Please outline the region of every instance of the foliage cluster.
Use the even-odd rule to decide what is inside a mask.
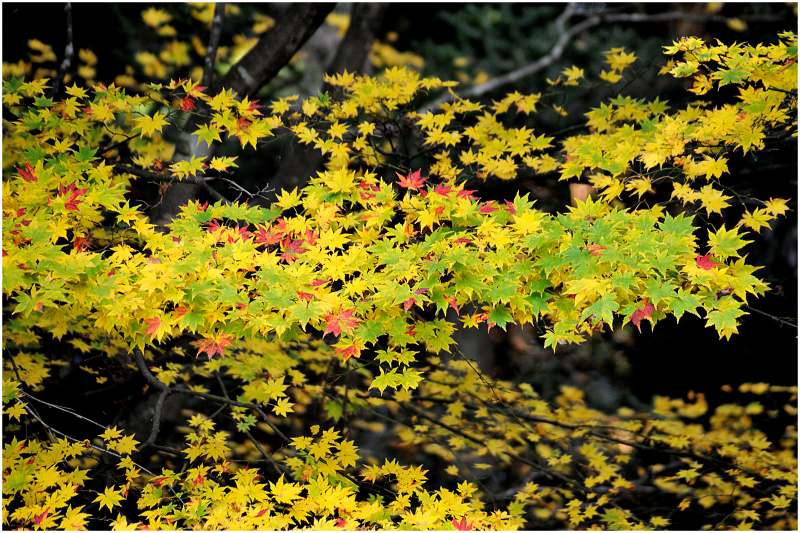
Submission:
[[[797,38],[786,32],[770,45],[721,44],[686,37],[666,47],[665,75],[690,79],[697,99],[679,110],[664,102],[619,97],[586,113],[586,132],[556,139],[524,125],[543,95],[512,93],[490,104],[456,98],[430,111],[418,111],[422,97],[456,85],[397,66],[372,77],[342,73],[327,77],[328,92],[306,99],[289,96],[262,103],[223,89],[213,94],[192,78],[149,83],[135,90],[101,83],[67,86],[63,99],[50,96],[48,78],[4,79],[3,196],[3,388],[4,422],[3,523],[14,527],[79,529],[92,525],[132,528],[203,529],[363,528],[513,529],[531,526],[631,529],[668,527],[672,523],[714,527],[796,528],[796,428],[788,425],[771,438],[759,428],[759,419],[795,413],[796,388],[751,384],[734,391],[747,399],[710,407],[701,394],[684,401],[657,397],[652,412],[603,413],[586,406],[581,391],[565,386],[552,404],[527,385],[490,379],[458,354],[452,335],[458,329],[535,323],[552,350],[604,330],[696,314],[725,339],[735,334],[748,300],[769,290],[741,250],[787,208],[787,199],[765,199],[729,227],[711,221],[731,204],[722,183],[731,158],[744,157],[796,132]],[[135,180],[195,183],[207,188],[236,179],[237,157],[213,149],[233,138],[246,150],[285,131],[323,154],[326,166],[302,190],[284,190],[269,207],[227,199],[188,203],[166,228],[153,225],[128,192]],[[94,441],[75,437],[43,420],[41,393],[64,365],[75,365],[101,383],[113,379],[108,370],[141,377],[153,401],[152,427],[142,435],[101,424]],[[556,214],[540,211],[526,194],[502,203],[480,199],[469,183],[513,179],[524,170],[589,180],[600,194]],[[175,151],[166,131],[187,126],[210,148],[208,156],[170,162]],[[186,398],[179,449],[161,442],[164,405],[176,398]],[[607,52],[603,82],[618,84],[636,55],[617,49]],[[454,486],[428,488],[425,463],[446,465]],[[506,494],[497,495],[483,485],[491,468],[519,484]],[[390,438],[397,457],[356,444],[350,436]],[[567,90],[586,79],[584,70],[571,66],[549,84]],[[646,198],[661,183],[678,202],[650,204]],[[72,363],[51,350],[61,344],[85,355]],[[161,32],[167,22],[155,10],[144,21]]]

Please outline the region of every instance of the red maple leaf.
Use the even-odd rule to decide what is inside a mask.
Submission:
[[[642,302],[643,306],[639,309],[635,310],[631,316],[630,321],[636,326],[640,333],[641,331],[640,324],[642,319],[651,319],[654,308],[653,304],[649,302],[649,299],[645,298]]]
[[[510,214],[515,215],[517,212],[516,208],[513,202],[506,200],[505,203],[507,209]]]
[[[713,261],[713,257],[710,253],[705,255],[700,255],[696,256],[696,263],[698,267],[705,270],[709,270],[717,266],[720,266],[720,263]]]
[[[261,244],[272,245],[276,244],[280,241],[282,237],[282,233],[278,232],[273,232],[272,228],[259,227],[257,231],[253,234],[255,235],[254,242],[257,244]]]
[[[606,250],[607,248],[608,247],[602,245],[596,244],[590,244],[586,247],[590,254],[594,256],[599,256],[602,250]]]
[[[288,263],[290,263],[296,260],[297,256],[304,252],[303,245],[305,241],[301,239],[299,240],[293,240],[286,236],[281,244],[284,250],[280,257]]]
[[[35,173],[33,167],[26,161],[23,168],[17,167],[16,168],[20,175],[25,181],[30,182],[35,182],[38,178]]]
[[[34,521],[35,525],[40,525],[44,520],[48,514],[49,510],[46,507],[43,512],[41,514],[37,515],[34,516]]]
[[[78,189],[75,183],[73,183],[66,187],[59,185],[59,195],[65,196],[69,193],[69,198],[65,202],[65,208],[68,210],[77,211],[80,201],[78,198],[87,192],[87,188]]]
[[[403,309],[407,311],[416,304],[416,300],[413,296],[409,298],[403,302]]]
[[[146,333],[147,335],[152,336],[155,334],[160,326],[161,321],[159,317],[150,318],[145,320],[148,326]]]
[[[355,344],[350,346],[336,349],[337,354],[343,359],[343,362],[347,362],[351,357],[358,357],[360,354],[360,350]]]
[[[336,336],[340,336],[343,329],[346,333],[350,333],[360,323],[360,319],[359,319],[353,315],[353,310],[347,310],[345,311],[341,311],[337,314],[330,313],[325,316],[326,326],[323,336],[331,333]]]
[[[448,196],[448,194],[452,191],[452,187],[449,186],[444,184],[439,184],[434,188],[434,192],[440,195],[444,196]]]
[[[399,179],[398,184],[400,187],[412,190],[419,190],[424,184],[427,178],[421,177],[421,170],[418,170],[411,172],[404,176],[399,173],[396,173]]]
[[[180,109],[185,112],[193,111],[197,107],[192,97],[188,96],[180,100],[179,105]]]
[[[219,223],[216,219],[213,219],[208,223],[207,228],[207,232],[209,233],[213,233],[217,232],[220,228],[221,227]]]
[[[306,240],[308,244],[312,246],[316,243],[318,235],[313,231],[315,230],[308,229],[310,230],[306,230],[305,235]]]
[[[247,226],[238,226],[237,230],[242,240],[246,240],[250,238],[251,234]]]
[[[463,189],[458,191],[457,196],[461,198],[464,198],[470,200],[475,200],[476,198],[473,194],[477,191],[473,190]]]
[[[297,295],[301,300],[310,301],[314,298],[314,294],[302,291],[297,291]]]
[[[198,349],[197,355],[199,356],[202,353],[206,353],[209,360],[216,354],[223,356],[225,347],[227,347],[231,342],[232,338],[230,335],[222,333],[215,338],[205,338],[195,342]]]
[[[80,236],[75,236],[73,243],[73,249],[79,251],[83,251],[88,248],[90,243],[90,239],[86,237]]]
[[[482,204],[479,210],[480,214],[489,214],[497,210],[496,205],[495,207],[494,202],[487,202],[483,204]]]
[[[444,298],[448,303],[451,308],[458,314],[456,315],[460,315],[460,310],[455,296],[445,296]]]
[[[467,521],[466,516],[462,516],[461,520],[452,519],[451,523],[457,530],[464,531],[469,531],[473,530],[473,524],[468,522]]]

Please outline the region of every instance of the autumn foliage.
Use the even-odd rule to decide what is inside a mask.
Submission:
[[[794,529],[796,523],[796,427],[782,427],[778,438],[769,438],[760,425],[778,412],[795,417],[797,388],[753,383],[725,391],[731,400],[711,406],[700,393],[683,399],[655,398],[651,409],[603,412],[587,404],[582,391],[565,385],[551,402],[526,383],[491,379],[460,354],[452,335],[460,329],[536,324],[551,351],[631,323],[640,332],[691,313],[725,340],[735,335],[751,301],[771,290],[747,255],[747,245],[788,210],[787,199],[759,198],[731,226],[719,216],[736,202],[725,184],[730,161],[747,159],[782,137],[796,135],[797,37],[784,32],[763,44],[719,43],[688,37],[666,44],[660,76],[683,80],[692,98],[679,105],[620,96],[586,111],[582,132],[554,137],[521,124],[539,111],[547,96],[513,92],[491,103],[454,97],[428,111],[420,106],[425,97],[457,89],[457,85],[396,65],[371,76],[343,72],[326,77],[328,92],[303,99],[291,95],[265,102],[201,86],[197,76],[171,79],[183,50],[138,59],[152,83],[72,82],[54,97],[48,77],[3,74],[3,525],[23,529],[137,528],[142,529],[490,529],[549,528],[655,529],[689,527]],[[217,148],[233,143],[241,153],[284,133],[323,155],[325,168],[298,187],[281,190],[270,203],[249,196],[187,202],[167,226],[155,225],[131,191],[142,179],[164,186],[182,182],[212,189],[237,178],[237,155]],[[71,364],[100,383],[134,383],[137,397],[149,399],[144,429],[97,423],[90,438],[47,422],[39,394]],[[595,196],[554,213],[541,210],[527,193],[506,201],[484,200],[471,184],[487,180],[513,181],[522,169],[592,184]],[[597,76],[571,66],[549,84],[564,92],[593,76],[603,83],[618,84],[637,55],[617,48],[605,54],[608,68]],[[192,157],[177,159],[171,132],[187,128],[208,150]],[[509,490],[500,495],[484,489],[478,474],[493,469],[505,476]],[[391,132],[401,129],[414,141],[407,158],[396,161]],[[143,22],[159,31],[170,23],[166,11],[148,9]],[[452,483],[434,487],[428,480],[430,467],[442,468]],[[377,434],[393,446],[372,450]]]

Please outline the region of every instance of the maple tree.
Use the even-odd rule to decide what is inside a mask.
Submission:
[[[551,402],[526,383],[490,378],[459,353],[453,334],[460,329],[536,324],[551,351],[601,332],[695,314],[725,340],[736,334],[749,301],[770,290],[742,249],[789,209],[787,199],[765,197],[730,226],[713,219],[735,204],[724,184],[729,162],[758,153],[775,136],[797,135],[797,36],[785,31],[766,44],[725,44],[688,36],[666,45],[661,76],[686,80],[695,99],[683,106],[618,96],[586,112],[583,132],[555,138],[523,124],[546,96],[513,92],[491,103],[459,97],[456,83],[419,74],[410,58],[385,43],[376,43],[372,62],[383,67],[375,76],[341,72],[325,75],[326,91],[304,99],[294,94],[263,102],[225,86],[200,84],[207,73],[192,63],[190,43],[168,39],[159,53],[141,52],[136,59],[141,72],[127,71],[110,84],[92,80],[92,52],[80,50],[81,77],[54,94],[52,73],[3,69],[3,234],[3,524],[16,528],[211,529],[521,529],[534,523],[563,528],[664,529],[676,521],[696,527],[796,528],[796,428],[788,425],[779,439],[770,440],[758,424],[781,411],[795,417],[797,388],[754,383],[725,390],[732,400],[712,406],[701,393],[683,399],[655,398],[652,409],[603,412],[588,405],[581,390],[565,385]],[[92,421],[66,407],[56,407],[97,427],[93,438],[78,438],[46,421],[39,394],[71,363],[100,383],[130,381],[153,403],[145,433]],[[325,166],[301,187],[284,189],[269,203],[237,183],[238,156],[219,149],[234,142],[242,153],[282,133],[321,154]],[[538,208],[527,193],[503,201],[485,200],[470,186],[490,179],[512,181],[524,170],[592,183],[596,195],[552,214]],[[188,200],[167,224],[155,224],[131,190],[141,179],[167,187],[195,184],[216,201]],[[636,54],[615,47],[604,55],[608,67],[596,79],[616,85],[636,59]],[[147,7],[141,20],[160,36],[174,37],[169,11]],[[573,65],[547,83],[556,91],[578,86],[593,74]],[[502,498],[482,486],[479,474],[495,468],[515,482]],[[170,127],[192,137],[205,148],[179,158]],[[351,436],[396,440],[396,457],[375,452]],[[178,431],[163,426],[165,404],[183,399]],[[432,487],[425,464],[444,465],[452,485]],[[195,6],[192,14],[211,27],[216,8]],[[31,42],[42,63],[54,58],[49,46]],[[221,53],[222,62],[236,63],[249,47]],[[451,95],[429,110],[419,105],[425,96]],[[629,496],[637,492],[659,504],[648,510]],[[73,364],[58,350],[66,348],[87,356]],[[666,186],[671,199],[640,202]],[[260,35],[275,22],[256,18],[253,31]],[[412,146],[397,149],[398,129]],[[736,96],[717,102],[726,86]],[[219,192],[240,191],[238,200]]]

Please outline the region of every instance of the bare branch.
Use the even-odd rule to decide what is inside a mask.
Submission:
[[[216,60],[217,50],[219,44],[226,5],[225,3],[220,2],[215,5],[214,15],[212,21],[210,35],[204,62],[204,67],[203,76],[201,84],[205,87],[210,87],[213,80],[213,75],[214,65]]]

